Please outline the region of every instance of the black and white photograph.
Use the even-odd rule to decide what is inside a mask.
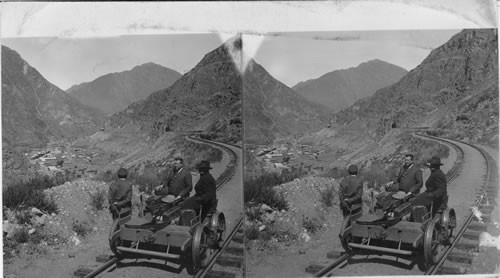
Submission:
[[[244,41],[261,41],[243,76],[243,93],[245,164],[244,192],[246,221],[247,277],[274,277],[404,275],[486,273],[496,273],[498,269],[498,250],[494,243],[500,231],[493,212],[497,196],[498,120],[498,42],[496,29],[465,29],[461,30],[414,30],[275,33],[262,37],[243,36]],[[478,253],[478,246],[491,246]]]
[[[498,2],[494,0],[339,0],[331,1],[266,1],[20,2],[2,2],[1,35],[2,229],[2,275],[7,278],[28,277],[301,277],[466,275],[497,277],[500,273],[500,216],[498,212],[499,105],[498,46]]]
[[[69,277],[89,274],[93,271],[101,277],[189,277],[204,269],[226,241],[228,235],[242,224],[241,146],[242,142],[240,53],[242,40],[237,34],[225,41],[217,34],[183,34],[179,35],[153,35],[71,39],[49,38],[2,38],[2,110],[4,273],[7,277]]]

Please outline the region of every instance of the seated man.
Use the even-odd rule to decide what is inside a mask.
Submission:
[[[355,165],[349,165],[348,170],[349,176],[345,177],[342,181],[341,180],[339,193],[340,205],[344,217],[348,215],[353,205],[360,205],[362,202],[363,184],[361,178],[357,176],[358,172],[358,167]]]
[[[209,172],[210,168],[211,169],[209,161],[201,161],[198,166],[198,170],[200,174],[200,178],[195,186],[195,195],[188,198],[181,204],[181,209],[185,210],[190,209],[194,210],[198,215],[202,208],[202,220],[216,199],[216,184],[215,180]]]
[[[415,195],[419,193],[423,183],[422,173],[421,169],[414,164],[414,156],[411,154],[405,154],[405,161],[398,174],[397,179],[397,184],[393,181],[386,184],[386,190],[393,192],[403,191],[408,195],[413,194]]]
[[[418,195],[413,201],[413,206],[426,206],[429,210],[432,204],[433,209],[432,214],[433,216],[438,210],[445,209],[447,205],[447,180],[445,175],[440,168],[441,164],[442,165],[439,157],[432,157],[427,164],[431,170],[431,174],[425,184],[426,186],[426,191]]]
[[[192,179],[191,172],[184,167],[184,163],[182,158],[176,157],[174,160],[173,168],[165,180],[162,186],[155,188],[155,194],[163,196],[172,195],[176,197],[176,199],[189,197],[189,195],[193,187],[192,184]]]
[[[112,219],[115,220],[119,215],[121,209],[127,208],[131,209],[132,205],[132,185],[127,179],[128,171],[124,168],[120,168],[117,172],[118,180],[111,183],[109,187],[108,196],[109,208],[112,215]]]

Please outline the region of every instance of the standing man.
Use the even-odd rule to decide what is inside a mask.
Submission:
[[[431,170],[431,174],[425,183],[426,187],[426,191],[420,194],[415,198],[413,202],[413,206],[425,206],[429,209],[432,203],[433,210],[432,213],[434,215],[437,210],[446,208],[448,199],[447,190],[447,180],[445,175],[440,168],[441,164],[442,165],[439,157],[434,156],[429,160],[427,164]]]
[[[203,161],[199,162],[198,169],[200,175],[200,179],[198,181],[195,186],[195,195],[190,197],[184,201],[182,205],[182,209],[194,209],[198,214],[201,207],[202,209],[202,220],[216,199],[216,184],[215,180],[209,172],[210,168],[211,169],[209,161]]]
[[[113,220],[118,218],[120,210],[124,208],[132,208],[132,201],[131,203],[132,196],[132,185],[127,179],[128,171],[124,168],[120,168],[117,173],[118,179],[109,185],[108,199],[110,211],[112,215]]]
[[[345,177],[342,181],[341,180],[339,193],[340,205],[344,217],[348,215],[350,212],[352,205],[357,204],[362,204],[363,183],[361,178],[357,176],[358,172],[358,167],[355,165],[349,165],[348,170],[349,176]]]
[[[189,195],[193,187],[192,184],[192,179],[191,172],[184,167],[183,158],[179,157],[174,158],[174,163],[172,171],[167,177],[162,186],[154,190],[156,195],[175,195],[176,199],[189,197]]]
[[[414,156],[411,154],[406,154],[404,163],[399,172],[397,178],[397,184],[393,181],[386,184],[386,190],[394,192],[401,191],[405,192],[408,195],[412,194],[417,195],[420,191],[421,187],[423,186],[423,182],[422,173],[421,169],[414,164]]]

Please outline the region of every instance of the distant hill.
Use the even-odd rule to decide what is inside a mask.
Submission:
[[[474,142],[479,142],[497,145],[498,137],[498,56],[497,49],[498,41],[495,29],[479,29],[477,30],[464,30],[451,38],[448,42],[433,50],[423,62],[393,85],[378,90],[373,96],[357,101],[354,105],[335,114],[332,120],[332,124],[338,127],[354,124],[369,132],[375,138],[382,138],[391,128],[398,127],[429,126],[436,129],[437,134]]]
[[[36,69],[32,67],[15,51],[2,45],[2,137],[4,145],[30,147],[41,147],[46,145],[49,140],[75,137],[96,129],[98,125],[97,118],[102,115],[97,111],[82,104],[62,90],[45,79]]]
[[[130,125],[135,125],[145,134],[151,138],[157,138],[166,132],[173,131],[202,131],[217,140],[229,142],[237,142],[242,140],[241,127],[241,73],[233,61],[232,55],[241,55],[241,37],[235,37],[214,50],[206,54],[198,64],[169,87],[155,92],[143,100],[133,103],[124,110],[113,115],[110,119],[110,126],[115,127],[124,127]]]
[[[171,69],[152,63],[148,63],[135,67],[128,71],[107,74],[92,81],[72,86],[67,92],[84,104],[97,109],[105,114],[110,115],[122,110],[134,102],[144,99],[152,93],[161,89],[167,88],[180,78],[181,74]]]
[[[358,100],[372,95],[379,89],[393,84],[406,74],[406,70],[398,66],[376,59],[361,64],[356,67],[329,72],[318,78],[299,83],[292,88],[310,101],[327,106],[334,111],[338,111],[351,105]]]
[[[263,144],[267,144],[280,137],[292,135],[302,135],[307,132],[319,129],[327,125],[325,115],[329,112],[326,107],[311,102],[273,77],[260,65],[251,59],[244,75],[243,90],[243,99],[245,138],[245,143]]]

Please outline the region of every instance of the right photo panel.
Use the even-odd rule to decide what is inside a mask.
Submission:
[[[244,187],[246,277],[303,277],[498,273],[500,217],[494,207],[498,199],[498,38],[496,29],[466,29],[462,30],[413,30],[274,33],[263,36],[243,35],[244,71],[243,75]]]

